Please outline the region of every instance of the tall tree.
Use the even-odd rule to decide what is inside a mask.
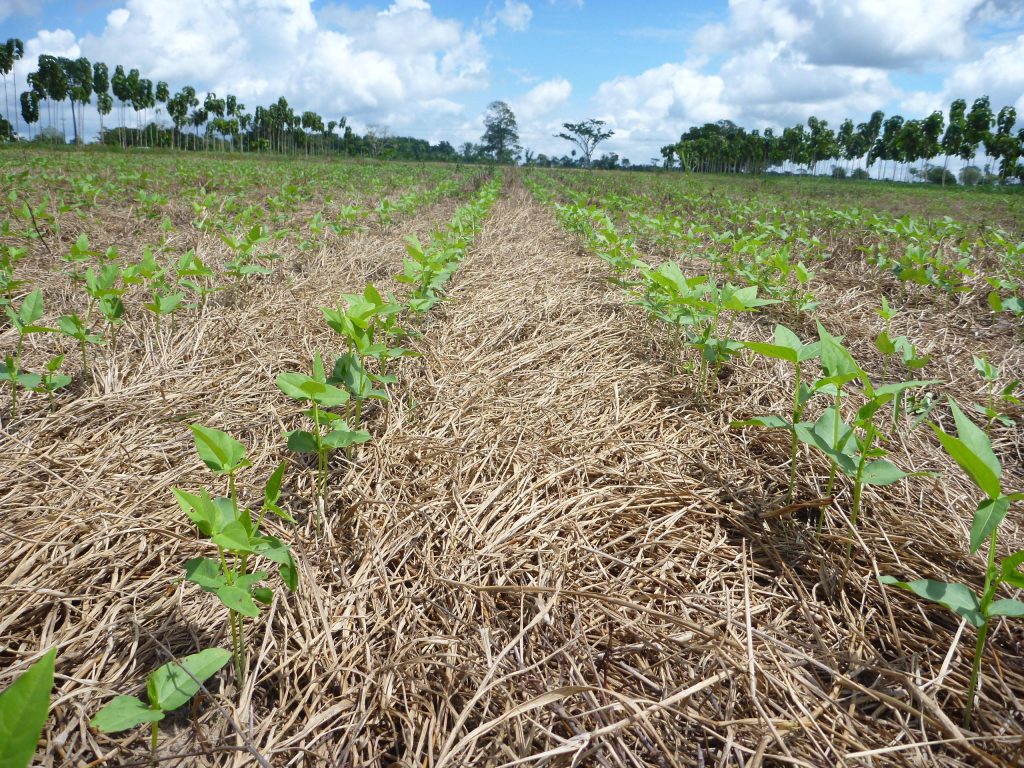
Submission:
[[[503,101],[494,101],[489,104],[484,115],[484,122],[485,130],[482,137],[482,143],[486,152],[496,161],[500,163],[512,163],[520,148],[519,144],[518,125],[514,114],[508,104]]]
[[[100,127],[100,136],[102,142],[104,133],[103,120],[104,116],[108,115],[112,108],[112,99],[109,92],[110,86],[109,70],[106,64],[102,62],[96,62],[93,66],[93,90],[96,96],[97,105]]]
[[[74,137],[75,144],[80,145],[84,143],[84,105],[90,101],[93,90],[93,71],[91,63],[84,56],[74,60],[63,58],[59,59],[67,82],[67,96],[71,103]]]
[[[976,152],[979,145],[985,145],[986,160],[989,153],[989,143],[991,139],[991,131],[993,120],[993,115],[988,95],[977,98],[973,103],[971,109],[966,118],[966,143],[972,148],[971,157]]]
[[[593,152],[600,143],[614,135],[614,131],[604,129],[605,121],[594,119],[588,119],[578,123],[571,123],[567,122],[562,124],[564,131],[554,136],[575,144],[581,151],[585,165],[590,166]]]
[[[966,101],[962,99],[956,99],[951,103],[946,130],[941,141],[942,150],[945,156],[943,179],[942,183],[944,187],[949,157],[954,156],[960,157],[963,152],[963,147],[966,140]]]
[[[0,73],[3,77],[4,83],[5,107],[5,114],[9,116],[13,110],[15,124],[14,131],[18,133],[17,86],[17,81],[15,65],[17,61],[22,60],[24,53],[24,46],[23,41],[17,38],[9,38],[0,48]],[[7,75],[12,73],[15,87],[15,109],[12,110],[8,98]]]
[[[1016,121],[1016,109],[1011,106],[1005,106],[999,111],[996,121],[997,129],[992,142],[993,146],[993,155],[1000,160],[999,171],[1000,180],[1004,180],[1015,173],[1017,161],[1021,153],[1020,142],[1013,132]]]
[[[21,93],[20,97],[21,107],[21,115],[28,127],[30,137],[31,139],[31,126],[39,121],[39,106],[37,93],[31,90]]]
[[[160,117],[162,111],[166,110],[167,103],[170,98],[170,93],[168,84],[164,81],[158,81],[155,88],[156,118],[158,124],[162,124]]]
[[[111,79],[111,86],[114,96],[118,99],[119,105],[119,124],[120,142],[123,149],[127,146],[125,131],[125,105],[132,100],[134,96],[134,92],[129,83],[122,65],[116,65],[114,73]]]

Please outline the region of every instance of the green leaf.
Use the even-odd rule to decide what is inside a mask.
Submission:
[[[884,355],[891,355],[895,353],[896,348],[887,331],[882,331],[876,339],[875,344],[876,348]]]
[[[904,589],[928,600],[935,602],[964,617],[974,626],[979,627],[985,623],[985,619],[980,612],[980,604],[978,598],[967,586],[960,584],[953,584],[927,579],[910,582],[904,582],[884,574],[880,579],[882,583]]]
[[[89,724],[104,733],[114,733],[127,730],[141,724],[160,721],[165,717],[164,712],[159,709],[152,709],[139,699],[133,696],[122,695],[116,697],[97,712]]]
[[[0,694],[0,767],[5,768],[24,768],[29,765],[35,753],[38,740],[46,723],[53,684],[56,646],[34,663]]]
[[[986,434],[964,415],[954,401],[950,398],[950,405],[957,427],[958,436],[954,437],[933,424],[931,426],[944,449],[971,478],[979,488],[993,500],[1001,495],[1001,467],[991,448],[991,444]]]
[[[782,417],[774,415],[767,415],[765,416],[758,416],[745,420],[731,422],[731,427],[736,428],[751,426],[760,426],[770,428],[777,428],[792,429],[791,423]]]
[[[65,315],[58,318],[58,326],[65,335],[78,339],[84,338],[87,332],[83,322],[77,315]]]
[[[200,557],[191,559],[185,563],[186,579],[198,585],[207,591],[214,592],[226,584],[225,578],[221,571],[220,564],[216,561],[209,558]]]
[[[173,487],[172,491],[181,508],[197,527],[204,536],[211,537],[218,533],[227,525],[236,519],[235,510],[230,500],[223,497],[211,498],[208,492],[204,490],[200,496]]]
[[[856,440],[852,428],[840,419],[838,426],[838,440],[835,431],[837,415],[836,408],[833,406],[823,411],[815,423],[800,422],[793,426],[799,440],[823,452],[830,457],[846,475],[855,476],[858,465]]]
[[[1020,574],[1017,570],[1024,562],[1024,550],[1019,550],[1007,558],[1003,558],[1000,564],[1001,578],[1009,581],[1012,575],[1016,574],[1024,579],[1024,574]]]
[[[742,346],[766,357],[788,361],[794,363],[798,363],[798,351],[790,347],[760,342],[743,342]]]
[[[887,460],[881,459],[867,464],[864,468],[862,475],[862,483],[883,486],[897,482],[902,479],[910,475],[904,472]]]
[[[252,594],[255,601],[268,606],[272,601],[273,596],[273,592],[270,588],[264,587],[257,587],[252,590]]]
[[[218,597],[224,605],[242,615],[251,617],[255,617],[259,615],[259,609],[255,604],[248,590],[242,589],[238,587],[229,585],[219,588],[216,593]]]
[[[210,538],[214,543],[223,548],[238,553],[246,553],[253,552],[252,545],[249,534],[244,525],[238,521],[233,521],[227,525],[219,532]]]
[[[297,588],[298,578],[297,569],[288,546],[275,537],[271,536],[260,537],[254,547],[256,552],[279,565],[279,574],[289,590],[293,591]]]
[[[346,448],[352,445],[365,443],[371,439],[371,435],[366,430],[350,430],[345,426],[344,422],[339,422],[332,430],[322,437],[322,445],[336,449]]]
[[[222,668],[231,659],[231,653],[223,648],[210,648],[185,657],[178,662],[171,662],[160,667],[151,674],[151,689],[156,692],[157,700],[150,703],[165,711],[171,711],[183,705],[198,692],[202,683]]]
[[[245,446],[240,442],[221,430],[205,427],[201,425],[193,424],[189,427],[193,434],[196,448],[200,457],[207,466],[216,473],[227,474],[240,468],[250,466],[250,462],[245,458],[246,450]]]
[[[275,505],[280,496],[280,490],[287,464],[285,461],[282,461],[268,479],[265,485],[264,492],[264,506],[269,507]]]
[[[828,377],[841,381],[848,381],[860,375],[862,371],[848,350],[843,347],[839,339],[831,334],[818,322],[817,324],[820,341],[820,357],[822,366]]]
[[[303,386],[310,383],[319,384],[317,380],[304,374],[293,372],[286,372],[278,375],[275,381],[276,385],[283,393],[296,400],[305,400],[310,399],[310,395]]]
[[[300,453],[317,454],[319,451],[316,438],[311,432],[299,430],[286,433],[288,449],[295,452]]]
[[[989,604],[988,609],[988,616],[1024,617],[1024,602],[1014,599],[998,599]]]
[[[970,552],[974,554],[999,526],[1008,513],[1010,505],[1010,497],[1001,496],[995,499],[986,499],[979,504],[973,519],[970,535]]]
[[[18,318],[23,326],[30,326],[43,316],[43,297],[40,289],[36,288],[24,299],[19,309]]]

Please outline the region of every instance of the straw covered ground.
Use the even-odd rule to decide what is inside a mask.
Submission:
[[[856,533],[843,524],[849,489],[829,507],[826,534],[816,540],[817,507],[784,508],[789,436],[728,428],[733,419],[786,410],[791,385],[784,367],[760,361],[729,367],[709,395],[699,395],[639,311],[606,278],[606,272],[511,175],[443,303],[429,314],[414,345],[423,357],[402,360],[390,401],[368,415],[373,442],[332,466],[328,524],[318,532],[310,516],[311,470],[291,457],[283,502],[301,524],[270,525],[297,554],[301,584],[294,595],[278,588],[273,604],[249,624],[251,674],[240,692],[225,671],[193,703],[161,724],[161,766],[725,766],[805,765],[1010,766],[1024,763],[1024,630],[1018,620],[993,625],[975,724],[959,727],[975,633],[945,612],[880,586],[877,573],[981,582],[984,563],[965,552],[975,493],[924,429],[896,437],[893,460],[905,468],[945,473],[870,492]],[[299,425],[299,408],[273,386],[278,372],[307,369],[314,350],[339,351],[318,310],[368,282],[388,288],[404,254],[402,236],[450,219],[456,201],[431,206],[394,226],[339,238],[311,253],[284,253],[288,278],[259,282],[245,295],[221,297],[204,315],[154,340],[151,327],[128,324],[117,355],[98,354],[94,383],[50,413],[40,406],[0,434],[0,688],[51,645],[58,648],[56,689],[38,756],[41,766],[148,766],[148,733],[142,728],[109,737],[89,728],[89,719],[114,693],[142,694],[146,672],[176,657],[228,642],[224,607],[181,578],[182,563],[209,550],[176,506],[170,488],[216,487],[193,451],[189,422],[225,429],[248,445],[254,466],[240,475],[242,497],[254,500],[284,451],[282,431]],[[934,339],[934,373],[957,398],[973,396],[966,340],[982,338],[990,358],[1008,371],[1024,372],[1016,329],[950,321],[948,309],[923,307],[910,314],[906,331]],[[815,284],[831,326],[846,335],[857,358],[870,358],[869,315],[877,287],[837,263]],[[1019,431],[1002,428],[995,437],[1008,485],[1024,487]],[[798,499],[821,498],[828,466],[803,454]],[[768,338],[773,320],[767,317],[737,325],[737,338]],[[70,300],[68,286],[42,282],[52,314]],[[1020,525],[1010,524],[1000,546],[1024,547]]]

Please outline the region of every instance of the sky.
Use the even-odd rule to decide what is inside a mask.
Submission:
[[[186,84],[222,96],[232,92],[251,110],[284,94],[295,111],[314,110],[327,120],[345,116],[357,131],[374,124],[398,134],[451,142],[480,141],[483,114],[491,100],[506,100],[518,119],[521,145],[539,153],[566,155],[572,146],[554,137],[563,122],[602,118],[615,133],[596,153],[615,152],[635,163],[647,162],[691,126],[727,118],[749,129],[792,125],[814,115],[836,126],[847,116],[862,122],[874,109],[920,118],[955,99],[990,95],[994,109],[1014,104],[1024,123],[1024,0],[531,0],[453,1],[393,0],[0,0],[0,41],[15,36],[25,41],[25,59],[17,65],[17,91],[26,90],[24,78],[41,52],[136,67],[144,78],[167,81],[173,92]],[[87,113],[86,133],[95,132],[99,120]]]

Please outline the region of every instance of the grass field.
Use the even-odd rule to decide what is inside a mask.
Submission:
[[[1011,604],[1024,580],[1011,556],[1024,548],[1020,501],[977,523],[979,501],[1024,490],[1020,405],[1011,382],[1024,377],[1024,197],[1017,192],[791,178],[747,178],[120,154],[0,152],[2,293],[11,315],[0,326],[7,378],[0,394],[0,689],[56,645],[56,688],[37,757],[42,766],[149,765],[150,729],[104,734],[89,722],[115,694],[145,695],[148,672],[207,647],[236,650],[244,674],[226,667],[158,727],[160,765],[397,766],[1019,765],[1024,757],[1024,624]],[[233,550],[199,531],[173,490],[226,496],[262,519],[262,530],[289,547],[298,587],[261,557],[268,594],[250,619],[186,574],[186,563]],[[369,440],[319,456],[290,450],[285,432],[320,429],[304,410],[332,385],[346,399],[320,403]],[[950,396],[990,442],[1000,490],[960,468],[937,432],[964,439]],[[190,424],[223,430],[245,445],[251,465],[226,478],[197,455]],[[988,602],[948,609],[879,580],[957,582],[1006,603],[979,624]],[[349,368],[308,385],[303,403],[278,386],[282,373],[315,374],[318,351],[327,365],[347,354]],[[355,318],[369,283],[395,306],[333,331],[321,307]],[[800,369],[767,354],[781,324],[809,349]],[[973,719],[964,724],[976,637],[986,633]],[[263,485],[282,461],[287,465],[273,515]],[[840,446],[821,429],[837,411],[852,437]],[[18,316],[38,288],[42,311]],[[58,330],[20,334],[18,324]]]

